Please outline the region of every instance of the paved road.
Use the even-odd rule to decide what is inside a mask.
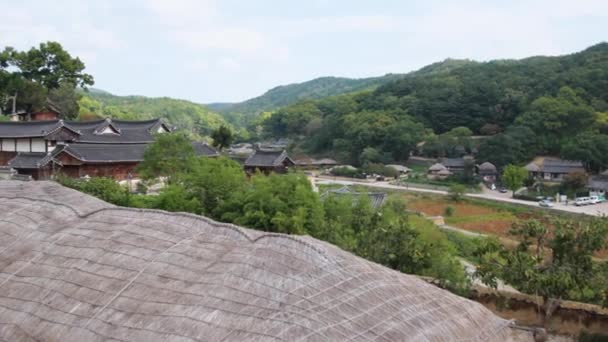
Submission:
[[[436,194],[447,195],[447,191],[419,188],[409,186],[408,187],[390,184],[387,182],[371,182],[351,180],[324,178],[318,177],[313,180],[318,184],[359,185],[378,188]],[[542,208],[548,211],[554,210],[558,210],[597,216],[608,216],[608,201],[600,204],[578,207],[572,204],[567,206],[561,203],[555,203],[554,208]],[[478,194],[466,194],[467,197],[492,200],[529,206],[539,207],[538,203],[511,198],[509,194],[502,194],[496,191],[488,190]]]

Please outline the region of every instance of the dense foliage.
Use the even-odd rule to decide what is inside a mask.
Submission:
[[[568,221],[556,220],[551,223],[554,229],[550,229],[545,223],[533,220],[515,224],[510,232],[521,241],[515,249],[507,249],[496,240],[488,240],[478,248],[476,253],[481,262],[478,272],[484,282],[496,287],[496,279],[502,279],[524,292],[542,296],[545,317],[550,317],[555,307],[555,301],[568,299],[608,305],[607,263],[593,262],[593,254],[608,246],[608,226],[605,218],[595,218],[590,220]]]
[[[467,290],[469,283],[463,268],[456,258],[456,249],[430,221],[406,213],[404,204],[399,198],[391,198],[379,209],[373,208],[367,196],[357,197],[328,195],[322,198],[312,187],[306,176],[300,174],[272,175],[256,174],[248,178],[239,163],[225,157],[207,158],[193,156],[189,151],[166,158],[164,152],[174,151],[180,146],[185,148],[188,144],[180,134],[162,134],[150,148],[141,167],[150,177],[171,175],[171,182],[155,195],[133,194],[109,179],[95,178],[85,180],[59,179],[63,184],[91,194],[118,205],[202,214],[215,219],[269,232],[308,235],[327,241],[361,256],[401,271],[439,278],[446,287],[458,291]]]
[[[0,54],[0,113],[12,113],[13,109],[17,112],[22,111],[31,112],[43,109],[48,105],[47,101],[51,100],[55,106],[59,108],[64,119],[74,119],[78,113],[78,101],[80,97],[76,92],[76,87],[84,87],[92,85],[94,81],[91,75],[84,73],[85,65],[78,57],[72,57],[58,42],[45,42],[26,51],[18,51],[11,47],[6,47]]]
[[[211,104],[207,105],[212,109],[223,114],[234,124],[240,126],[244,126],[251,121],[262,112],[272,110],[295,103],[300,100],[309,99],[317,99],[330,96],[367,89],[372,89],[381,84],[400,77],[400,75],[394,75],[390,74],[385,76],[359,79],[354,79],[335,77],[323,77],[301,83],[279,86],[269,90],[262,95],[239,103],[226,104],[226,103]]]
[[[608,43],[601,43],[578,53],[556,57],[535,57],[519,60],[500,60],[483,63],[470,62],[433,72],[416,72],[380,86],[374,90],[300,102],[278,109],[261,122],[266,135],[276,137],[289,136],[299,140],[302,146],[310,152],[330,152],[345,162],[361,163],[361,153],[367,148],[374,148],[384,160],[404,161],[419,141],[427,141],[424,153],[429,156],[458,156],[478,148],[480,159],[489,161],[501,168],[508,164],[521,164],[536,154],[562,155],[568,158],[583,159],[589,168],[597,170],[608,167],[608,137],[606,139],[608,114]],[[465,137],[472,135],[494,135],[489,138],[476,141]]]

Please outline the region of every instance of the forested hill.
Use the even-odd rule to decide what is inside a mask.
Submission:
[[[227,119],[238,125],[244,125],[264,111],[269,111],[292,104],[300,100],[318,99],[330,96],[366,90],[373,90],[379,86],[408,76],[427,74],[428,75],[446,72],[463,66],[476,63],[469,60],[446,59],[445,61],[432,64],[421,69],[407,74],[389,74],[382,76],[356,79],[340,77],[323,77],[304,82],[278,86],[269,90],[262,95],[239,103],[211,103],[206,105],[211,109],[225,115]]]
[[[304,82],[278,86],[269,90],[262,95],[245,101],[240,103],[228,104],[223,103],[217,104],[210,104],[210,108],[222,112],[237,112],[246,115],[253,115],[265,111],[288,105],[303,99],[313,99],[366,89],[372,89],[383,83],[400,77],[400,75],[393,74],[389,74],[384,76],[367,78],[355,79],[339,77],[323,77]]]
[[[304,100],[276,110],[273,114],[263,118],[263,134],[272,137],[292,137],[311,153],[330,154],[344,161],[355,163],[370,161],[404,161],[418,142],[423,141],[437,150],[433,153],[440,157],[446,154],[444,134],[461,135],[472,134],[495,135],[479,148],[482,156],[500,166],[512,162],[523,163],[535,154],[551,154],[570,159],[583,159],[592,169],[608,168],[608,43],[601,43],[577,53],[553,57],[534,57],[518,60],[499,60],[481,63],[463,62],[456,67],[442,68],[442,62],[379,86],[375,90],[346,94],[315,100]]]
[[[79,102],[81,119],[90,119],[100,117],[108,117],[129,120],[142,120],[160,117],[166,119],[168,123],[180,129],[184,129],[201,136],[209,135],[211,131],[223,124],[227,124],[223,117],[203,105],[184,100],[175,99],[166,97],[152,98],[141,96],[117,96],[98,89],[91,89],[87,92],[82,92],[83,96]]]

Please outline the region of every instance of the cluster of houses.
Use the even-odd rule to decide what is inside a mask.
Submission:
[[[66,121],[59,119],[60,112],[53,105],[48,109],[34,113],[17,113],[11,116],[11,121],[0,122],[0,178],[17,177],[39,180],[48,179],[59,173],[73,178],[90,177],[110,177],[119,181],[126,180],[137,177],[135,170],[137,165],[143,160],[145,150],[154,140],[154,135],[170,132],[170,128],[159,119],[143,121],[128,121],[108,119],[81,122],[77,121]],[[249,174],[259,170],[266,173],[273,172],[284,172],[297,165],[287,154],[284,149],[278,149],[274,145],[269,149],[264,149],[259,146],[255,146],[244,161],[244,168]],[[194,152],[200,156],[211,157],[220,156],[219,152],[204,142],[193,142]]]
[[[0,176],[13,174],[34,179],[47,179],[59,173],[72,177],[110,177],[120,181],[136,177],[135,168],[142,160],[147,146],[154,141],[154,135],[170,132],[170,128],[159,119],[140,121],[129,121],[106,119],[83,122],[59,120],[60,111],[50,103],[43,111],[32,113],[18,113],[11,116],[12,121],[0,122]],[[285,149],[289,141],[284,139],[268,143],[234,145],[228,154],[236,159],[241,156],[245,171],[249,174],[259,171],[266,173],[286,173],[290,168],[313,169],[337,167],[338,163],[332,159],[316,159],[305,157],[294,160],[287,154]],[[431,179],[445,179],[456,174],[462,174],[468,168],[488,184],[495,183],[499,175],[496,166],[488,161],[477,165],[472,157],[465,156],[461,158],[444,158],[428,168],[427,177]],[[538,157],[525,166],[532,178],[546,182],[562,182],[569,173],[586,171],[581,161],[572,161],[549,157]],[[605,196],[608,191],[608,172],[589,177],[588,188],[592,196]],[[210,157],[219,156],[219,152],[204,142],[192,142],[196,155]],[[398,165],[389,165],[405,175],[410,171],[407,167]]]
[[[456,174],[460,174],[464,172],[468,164],[475,171],[482,181],[488,184],[493,184],[497,179],[499,175],[496,166],[489,162],[484,162],[480,164],[475,164],[474,158],[468,157],[461,158],[444,158],[439,161],[428,168],[427,177],[430,179],[438,179],[442,180]],[[561,183],[566,177],[569,174],[586,171],[582,162],[578,161],[565,160],[553,157],[537,157],[524,167],[529,173],[530,178],[540,181],[550,183]],[[605,196],[608,191],[608,171],[601,174],[590,176],[587,187],[591,196]]]

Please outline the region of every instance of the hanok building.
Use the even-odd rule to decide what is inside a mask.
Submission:
[[[246,160],[244,166],[245,171],[249,174],[253,174],[258,170],[264,173],[268,174],[272,172],[281,173],[286,173],[290,167],[295,166],[295,162],[288,156],[285,150],[278,151],[274,150],[255,150]]]
[[[220,155],[220,153],[214,148],[206,143],[202,142],[193,142],[192,145],[194,149],[194,151],[197,156],[208,157],[216,157]]]
[[[461,158],[443,158],[440,162],[440,164],[444,165],[449,172],[453,173],[463,173],[467,167],[468,163],[472,168],[473,166],[473,159],[469,157],[465,157]]]
[[[22,111],[17,111],[13,113],[8,115],[11,121],[40,121],[57,120],[62,113],[58,106],[53,103],[50,99],[47,99],[44,106],[39,110],[34,112]]]
[[[608,173],[604,174],[597,175],[590,177],[588,183],[587,187],[591,196],[601,196],[605,199],[608,194]]]
[[[525,166],[529,173],[531,178],[534,178],[540,180],[552,182],[561,182],[564,178],[567,175],[574,172],[585,172],[582,162],[578,161],[564,160],[558,158],[546,157],[537,157],[532,162]]]
[[[142,161],[145,149],[154,139],[154,134],[169,132],[169,128],[158,119],[143,121],[127,121],[106,119],[86,122],[67,122],[60,120],[17,122],[0,122],[0,166],[9,166],[22,175],[29,175],[34,179],[46,179],[59,172],[72,177],[96,176],[111,177],[118,180],[124,180],[135,174],[134,170],[138,163]]]

